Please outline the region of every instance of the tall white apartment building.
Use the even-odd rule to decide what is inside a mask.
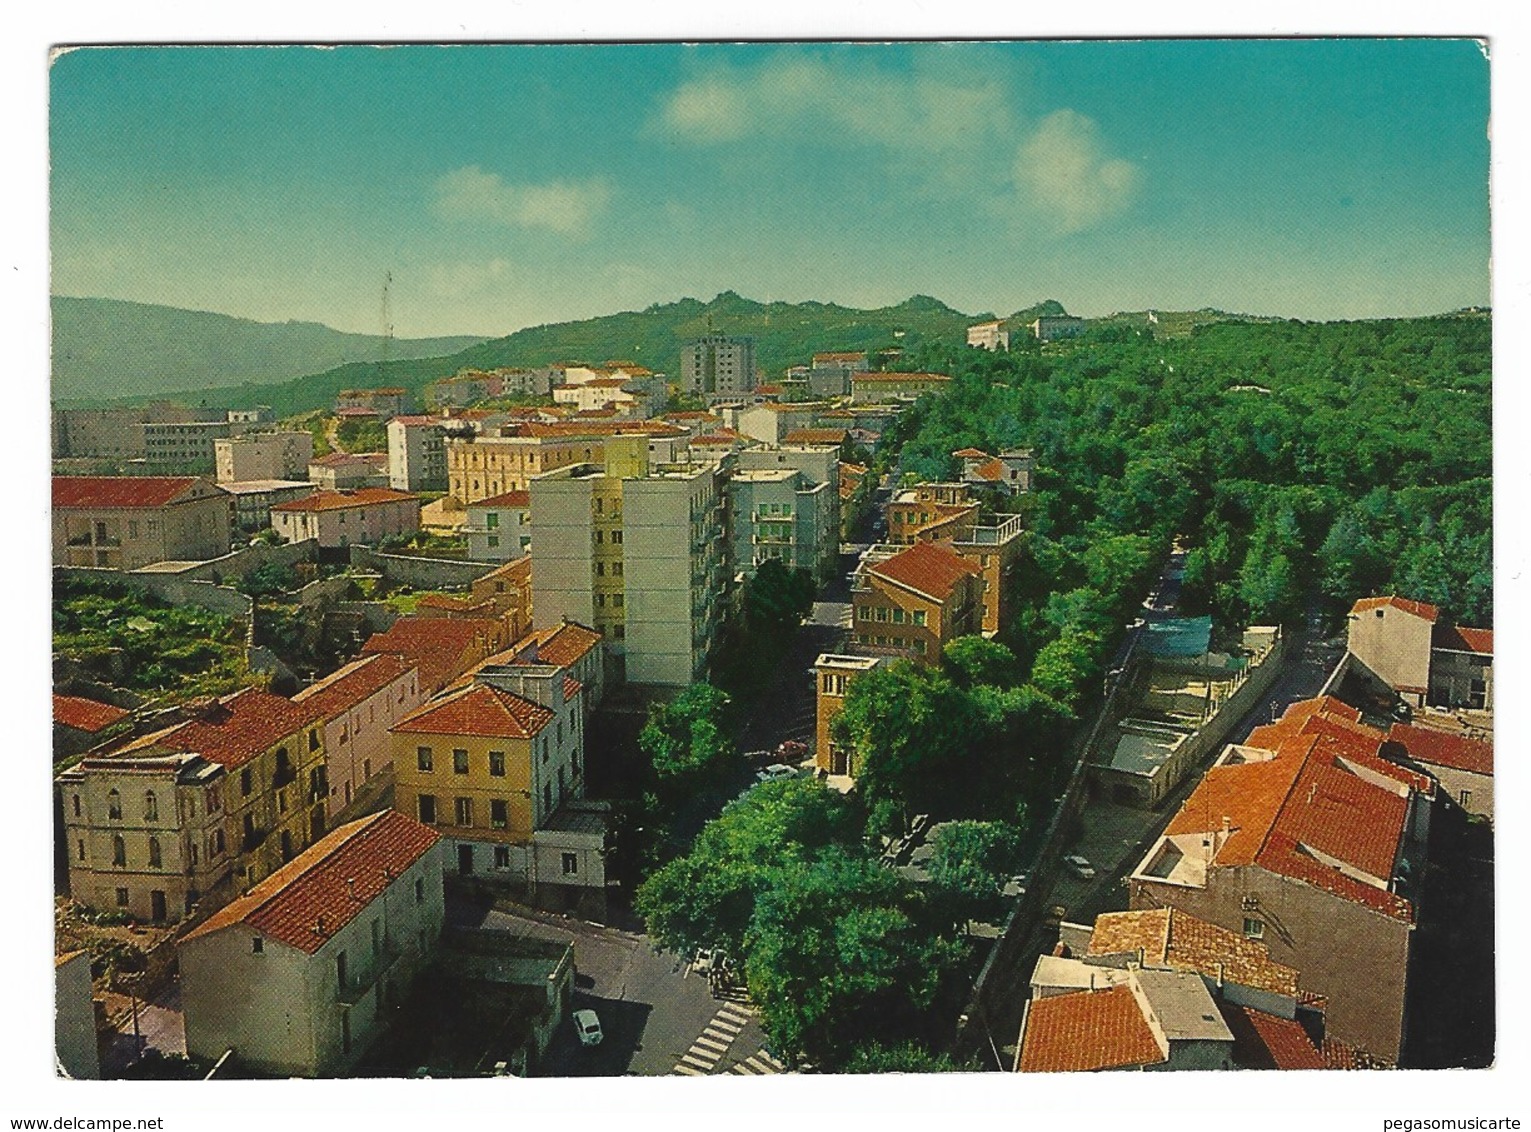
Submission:
[[[754,338],[708,335],[684,342],[681,352],[681,390],[688,395],[707,397],[729,397],[754,390],[756,382],[755,343]]]
[[[404,491],[446,491],[448,483],[445,436],[438,418],[427,416],[395,416],[387,425],[389,487]]]

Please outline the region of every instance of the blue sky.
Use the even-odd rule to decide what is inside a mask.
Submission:
[[[1316,319],[1428,313],[1489,302],[1488,65],[1474,42],[1425,40],[1205,41],[831,45],[824,44],[100,49],[62,54],[50,71],[53,291],[157,302],[269,320],[311,319],[356,332],[380,330],[382,278],[392,272],[392,317],[397,334],[507,333],[520,327],[733,289],[752,298],[881,305],[926,292],[968,312],[1013,310],[1051,296],[1076,313],[1205,306]]]

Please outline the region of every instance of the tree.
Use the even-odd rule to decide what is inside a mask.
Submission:
[[[802,568],[790,569],[780,560],[772,558],[761,563],[745,586],[744,607],[747,623],[751,630],[779,640],[790,635],[811,610],[816,589],[812,574]]]
[[[655,706],[638,738],[639,747],[647,756],[660,781],[683,779],[690,783],[715,779],[726,773],[737,757],[737,751],[724,726],[729,697],[720,690],[705,683],[689,685],[669,703]]]
[[[945,1053],[934,1053],[913,1041],[892,1046],[871,1042],[855,1048],[843,1067],[844,1072],[854,1074],[917,1073],[958,1072],[960,1067]]]
[[[1020,682],[1019,665],[1013,652],[1003,645],[979,636],[963,636],[950,641],[943,651],[944,669],[964,688],[980,684],[1011,688]]]
[[[942,824],[937,831],[930,869],[931,881],[947,898],[954,919],[959,922],[994,915],[1005,906],[1000,894],[1003,885],[1020,869],[1023,831],[1019,826],[997,821],[956,821]]]
[[[810,1060],[823,1069],[839,1068],[870,1032],[894,1040],[919,1031],[942,983],[966,954],[962,943],[940,936],[918,921],[910,906],[914,898],[907,881],[859,853],[834,846],[806,867],[781,870],[775,885],[760,895],[748,937],[746,971],[752,996],[761,1008],[762,1024],[774,1047],[793,1061]]]

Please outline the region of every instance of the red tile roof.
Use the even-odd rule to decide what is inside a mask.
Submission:
[[[986,480],[995,481],[1002,480],[1006,471],[1006,465],[997,458],[993,458],[974,469],[974,475]]]
[[[741,434],[733,429],[721,428],[690,440],[689,445],[693,447],[729,446],[742,442],[746,438]]]
[[[441,835],[400,812],[387,810],[339,827],[183,937],[182,944],[239,924],[265,936],[311,954],[357,916],[439,841]]]
[[[429,693],[438,690],[473,664],[478,657],[469,655],[487,647],[499,630],[499,621],[487,618],[450,618],[402,617],[385,632],[375,634],[366,641],[361,650],[363,654],[388,653],[400,655],[419,666],[421,686]]]
[[[1219,832],[1226,818],[1230,833],[1217,850],[1213,863],[1218,867],[1256,865],[1406,921],[1413,919],[1412,905],[1402,897],[1340,871],[1321,859],[1327,856],[1389,884],[1409,815],[1408,791],[1433,796],[1433,783],[1426,777],[1382,758],[1383,734],[1350,718],[1354,711],[1327,697],[1293,704],[1277,723],[1256,728],[1243,745],[1270,751],[1276,756],[1268,761],[1216,766],[1209,770],[1165,830],[1167,835]],[[1397,790],[1373,782],[1373,778],[1391,779]]]
[[[1157,1064],[1167,1061],[1167,1052],[1160,1046],[1130,986],[1123,984],[1106,990],[1069,993],[1030,1001],[1018,1068],[1022,1072],[1066,1072],[1091,1071]]]
[[[1432,633],[1432,648],[1489,655],[1493,656],[1493,630],[1436,623]]]
[[[566,701],[572,701],[579,693],[583,687],[580,681],[573,677],[566,675],[562,683],[562,689],[563,695]]]
[[[53,723],[93,734],[129,716],[130,712],[116,706],[81,697],[53,694]]]
[[[1143,964],[1191,971],[1284,996],[1297,996],[1299,971],[1271,960],[1265,945],[1172,907],[1146,910],[1098,914],[1087,949],[1089,955],[1109,955],[1141,951]]]
[[[1309,1035],[1297,1021],[1283,1018],[1227,1001],[1220,1001],[1217,1006],[1234,1037],[1233,1058],[1235,1065],[1245,1069],[1277,1069],[1284,1070],[1323,1069],[1329,1066]]]
[[[205,715],[132,740],[111,750],[113,756],[154,749],[195,753],[230,770],[237,769],[284,740],[297,736],[319,717],[310,704],[302,704],[253,688],[247,688],[219,700]]]
[[[425,705],[396,724],[391,730],[398,733],[531,739],[556,718],[548,708],[510,692],[484,684],[476,684],[433,703]]]
[[[805,428],[803,429],[791,429],[785,434],[784,441],[789,444],[827,444],[838,445],[842,443],[847,435],[847,430],[842,428]]]
[[[523,490],[513,490],[504,493],[467,504],[468,508],[530,508],[530,492]]]
[[[574,622],[564,622],[538,641],[536,651],[538,662],[565,667],[574,665],[602,641],[602,633]]]
[[[395,654],[371,654],[352,662],[293,696],[293,703],[305,703],[319,718],[330,720],[344,713],[418,667]]]
[[[442,423],[443,418],[425,415],[397,415],[392,418],[391,423],[413,426],[421,426],[438,425]]]
[[[916,381],[923,382],[948,382],[952,380],[949,375],[930,373],[874,372],[864,372],[851,375],[853,383],[870,382],[888,383]]]
[[[894,556],[868,567],[869,573],[913,590],[940,603],[947,600],[962,577],[981,577],[981,568],[947,548],[926,542],[918,542]]]
[[[1456,769],[1483,775],[1493,775],[1493,747],[1490,743],[1449,732],[1407,724],[1394,723],[1388,734],[1389,742],[1402,747],[1408,758],[1419,763]]]
[[[989,459],[990,455],[986,452],[970,447],[955,451],[951,454],[955,457],[963,459]]]
[[[380,504],[413,500],[418,502],[419,497],[411,493],[381,487],[336,491],[318,491],[308,496],[273,505],[272,512],[324,512],[351,509]]]
[[[1386,606],[1397,608],[1434,623],[1440,614],[1438,608],[1430,604],[1392,595],[1360,599],[1353,604],[1351,611],[1352,615],[1367,612]]]
[[[177,501],[199,481],[199,477],[173,477],[127,476],[121,477],[69,476],[54,476],[52,482],[52,504],[54,508],[102,508],[123,509],[163,507]]]

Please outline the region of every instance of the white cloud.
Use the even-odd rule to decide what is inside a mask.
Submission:
[[[597,178],[580,182],[556,181],[540,184],[513,184],[475,165],[459,168],[443,175],[436,182],[435,210],[446,219],[486,221],[514,227],[541,228],[565,235],[577,236],[586,234],[596,217],[603,212],[610,198],[610,188],[603,179]]]
[[[1015,181],[1024,201],[1055,221],[1060,235],[1076,232],[1123,211],[1135,197],[1140,179],[1139,167],[1128,161],[1106,155],[1097,124],[1092,119],[1066,108],[1048,115],[1018,149],[1014,169]]]
[[[664,104],[659,117],[665,128],[697,144],[715,144],[764,135],[804,137],[827,136],[876,145],[898,151],[944,151],[972,147],[1013,131],[1012,114],[1003,88],[996,81],[975,75],[973,67],[961,72],[939,60],[906,73],[883,70],[856,61],[852,52],[833,61],[781,54],[753,68],[720,67],[680,85]]]
[[[478,263],[465,262],[433,265],[427,269],[427,282],[431,294],[443,298],[456,300],[480,293],[489,288],[503,285],[509,279],[510,265],[507,260],[497,257],[486,262]]]

